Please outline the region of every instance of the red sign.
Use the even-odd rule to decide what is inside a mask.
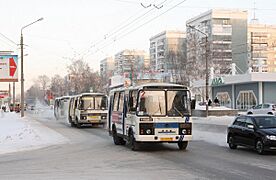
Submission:
[[[16,63],[13,58],[9,58],[10,72],[10,76],[12,76],[13,77],[16,71],[17,67]]]

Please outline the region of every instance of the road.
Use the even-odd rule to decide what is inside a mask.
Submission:
[[[251,150],[244,148],[240,148],[236,150],[231,150],[225,146],[221,146],[201,140],[193,140],[189,145],[187,151],[179,151],[175,144],[166,144],[144,145],[137,151],[133,152],[126,146],[115,146],[111,138],[103,128],[90,128],[85,127],[80,129],[72,128],[65,124],[56,120],[51,116],[40,116],[32,114],[26,114],[35,118],[46,126],[56,131],[69,139],[70,143],[52,146],[45,148],[36,150],[0,155],[0,179],[34,179],[135,179],[251,179],[275,179],[276,175],[276,154],[272,153],[262,156]],[[197,129],[203,130],[200,124],[195,124],[194,129],[198,133]]]

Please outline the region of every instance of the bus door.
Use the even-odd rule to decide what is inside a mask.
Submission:
[[[111,119],[113,108],[113,103],[114,105],[113,99],[114,101],[114,95],[110,95],[109,101],[108,116],[108,123],[107,121],[108,125],[108,129],[111,130],[112,130],[111,127]]]
[[[118,134],[123,134],[123,122],[124,114],[123,116],[124,104],[124,91],[120,91],[122,92],[115,92],[114,95],[114,101],[112,115],[112,124],[115,124],[116,128]]]

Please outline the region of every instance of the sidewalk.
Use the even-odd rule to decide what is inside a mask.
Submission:
[[[0,113],[0,124],[1,122],[0,131],[0,154],[20,151],[27,150],[36,149],[56,144],[61,144],[69,141],[65,137],[51,129],[28,117],[21,118],[19,113],[8,112],[6,113]]]

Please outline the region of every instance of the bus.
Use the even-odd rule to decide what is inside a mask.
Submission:
[[[65,121],[69,118],[67,117],[68,113],[68,109],[70,96],[61,96],[63,97],[59,97],[55,99],[54,106],[54,115],[57,121],[58,120],[65,120]]]
[[[108,125],[109,134],[113,137],[114,145],[125,145],[127,141],[132,150],[137,150],[140,143],[177,143],[179,149],[182,150],[187,148],[188,143],[192,138],[191,104],[191,95],[189,89],[185,86],[175,84],[155,83],[150,84],[146,84],[134,87],[114,89],[110,92],[109,101],[109,108]]]
[[[82,124],[90,124],[94,125],[98,124],[102,124],[104,125],[106,123],[107,115],[108,99],[106,95],[101,93],[83,93],[78,95],[77,95],[70,98],[68,114],[69,121],[72,127],[76,127],[80,128]]]

